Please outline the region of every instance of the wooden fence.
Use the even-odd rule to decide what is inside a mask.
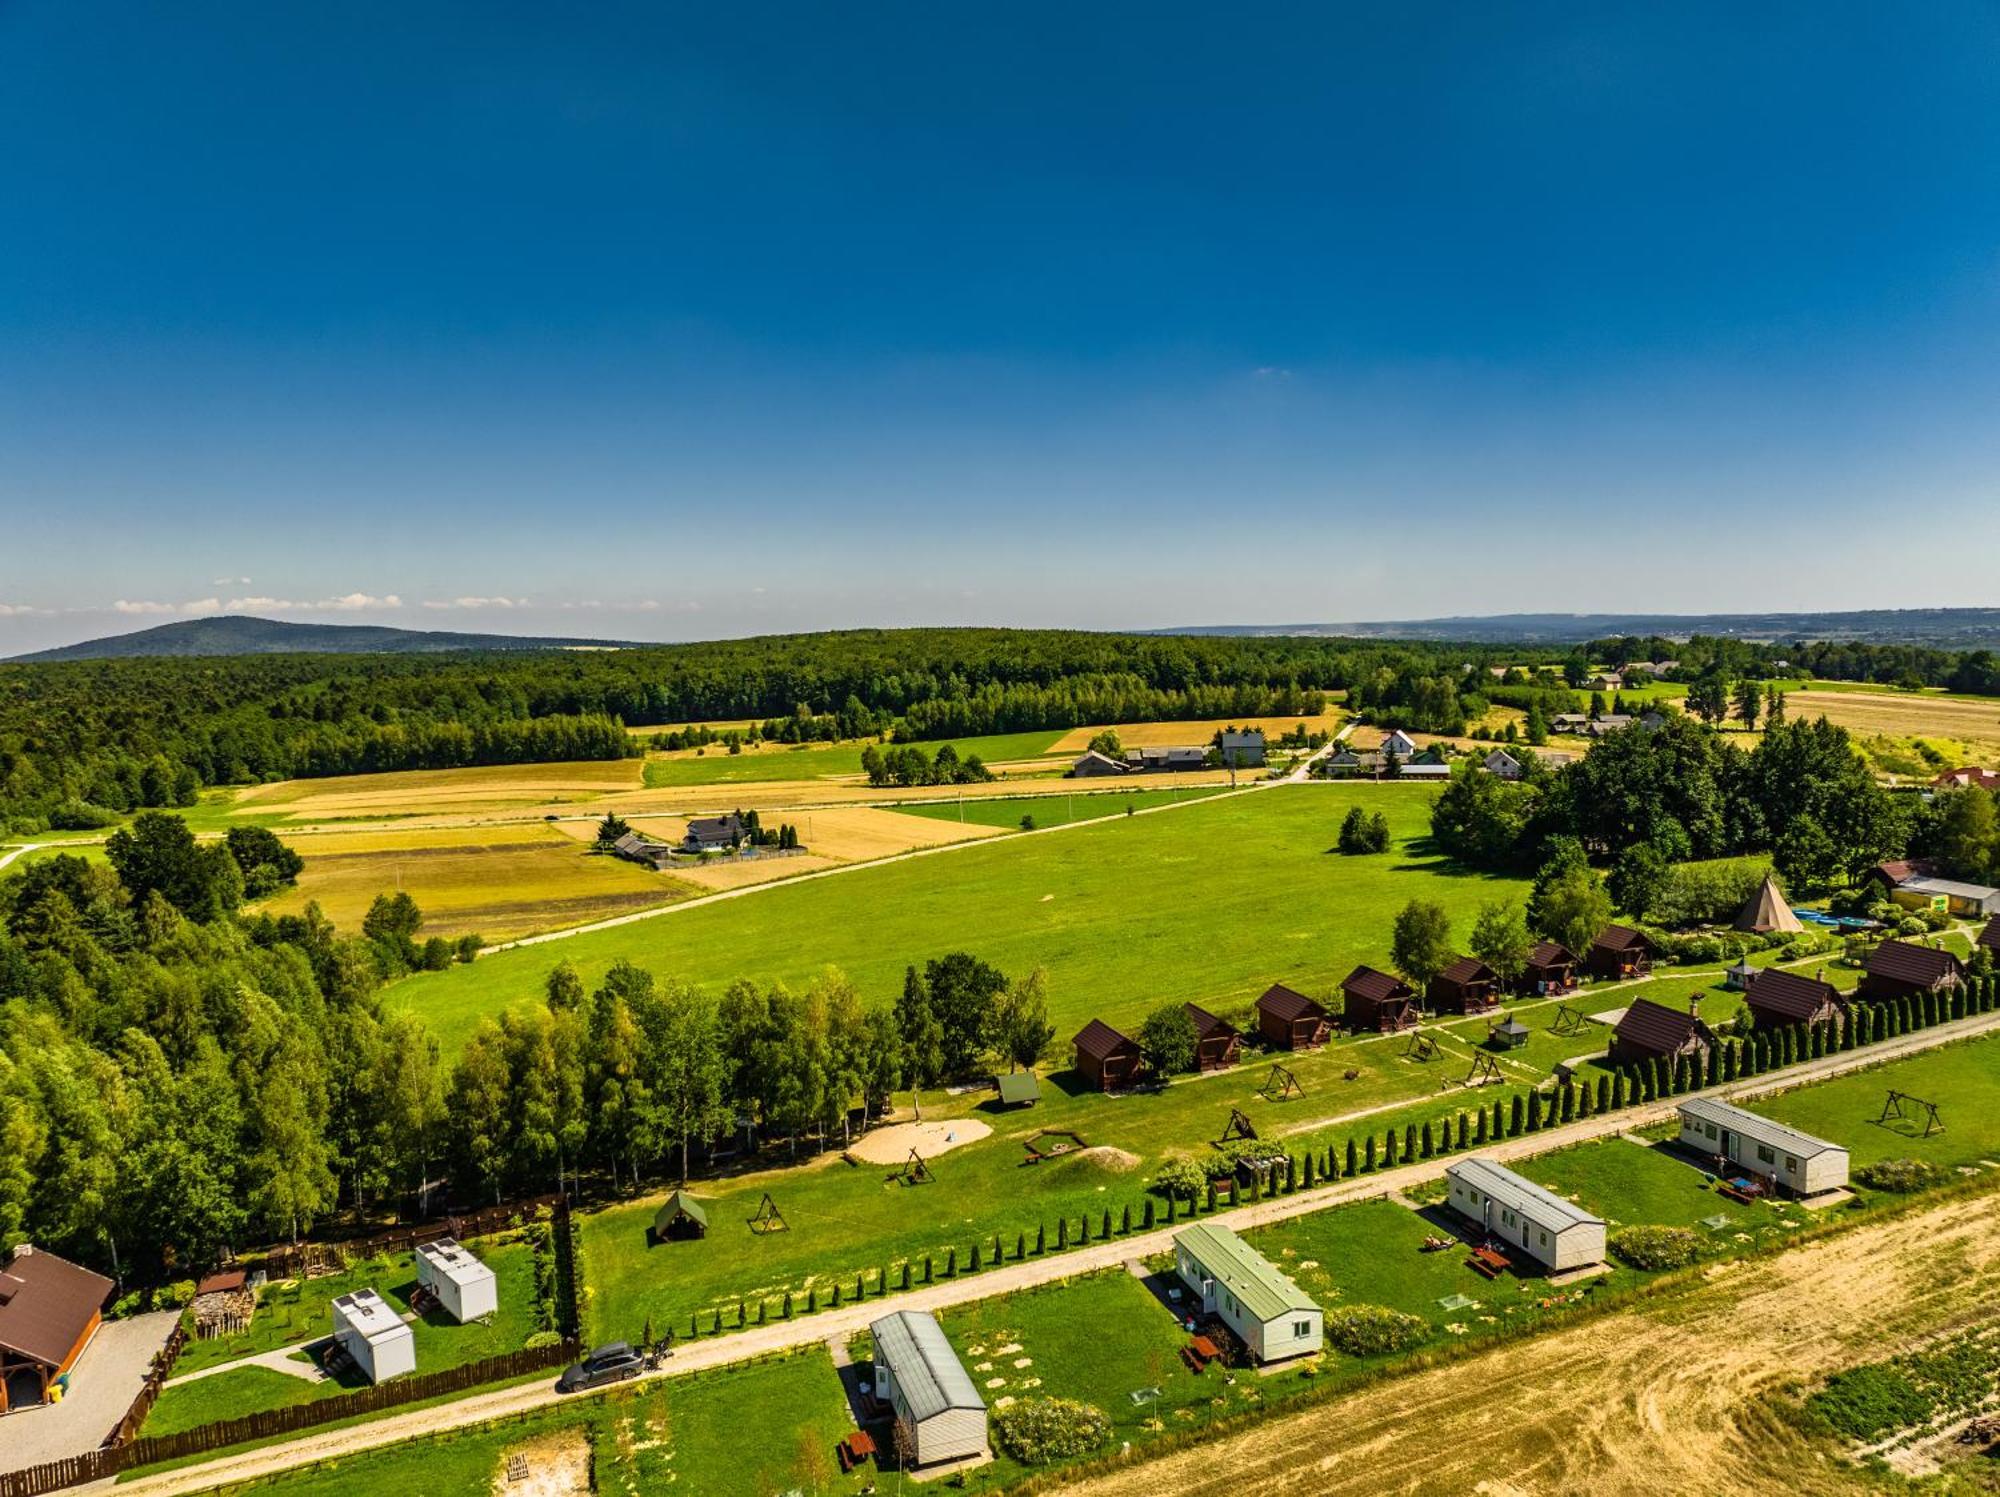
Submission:
[[[177,1321],[165,1344],[155,1353],[146,1378],[133,1404],[103,1442],[105,1447],[123,1446],[135,1438],[157,1399],[175,1362],[189,1339],[186,1320]]]
[[[564,1209],[564,1197],[547,1195],[394,1227],[367,1236],[310,1246],[333,1246],[350,1259],[371,1257],[386,1252],[407,1250],[449,1235],[462,1240],[506,1230],[529,1221],[537,1212],[545,1209],[560,1215]],[[295,1261],[305,1248],[280,1244],[241,1254],[238,1261],[261,1263],[272,1278],[295,1277]]]

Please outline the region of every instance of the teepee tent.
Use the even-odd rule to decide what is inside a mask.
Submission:
[[[1762,934],[1776,932],[1799,932],[1803,930],[1802,923],[1789,905],[1773,876],[1767,875],[1758,890],[1745,905],[1735,922],[1734,928],[1739,931]]]

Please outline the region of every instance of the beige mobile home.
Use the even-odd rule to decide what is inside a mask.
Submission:
[[[1681,1145],[1705,1156],[1718,1157],[1736,1167],[1771,1180],[1797,1196],[1816,1196],[1848,1185],[1849,1155],[1846,1149],[1728,1103],[1706,1098],[1690,1098],[1679,1105]]]
[[[1605,1253],[1606,1223],[1569,1201],[1488,1159],[1472,1158],[1447,1166],[1450,1205],[1504,1244],[1516,1248],[1551,1271],[1563,1271],[1601,1262]]]
[[[985,1456],[988,1450],[986,1404],[932,1314],[904,1310],[873,1322],[869,1328],[874,1344],[875,1398],[893,1410],[900,1449],[907,1451],[910,1465],[918,1467]]]
[[[1321,1307],[1227,1226],[1203,1222],[1177,1233],[1174,1239],[1177,1274],[1198,1300],[1204,1313],[1216,1315],[1243,1341],[1259,1364],[1321,1351],[1324,1331]]]

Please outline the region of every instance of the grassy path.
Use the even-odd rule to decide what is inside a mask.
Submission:
[[[560,1401],[551,1381],[538,1381],[469,1397],[445,1406],[396,1415],[121,1483],[118,1490],[142,1497],[193,1492],[436,1432],[545,1408]],[[1170,1249],[1175,1228],[1096,1243],[890,1297],[895,1309],[933,1310],[1004,1295],[1109,1268]],[[884,1312],[884,1301],[868,1301],[682,1346],[655,1377],[678,1376],[857,1333]],[[1857,1071],[2000,1029],[2000,1011],[1947,1023],[1858,1051],[1840,1052],[1779,1072],[1690,1094],[1742,1100]],[[1449,1159],[1440,1157],[1204,1217],[1243,1230],[1419,1186],[1441,1175]],[[1498,1142],[1481,1151],[1484,1158],[1519,1159],[1657,1124],[1673,1117],[1679,1099],[1668,1099]]]

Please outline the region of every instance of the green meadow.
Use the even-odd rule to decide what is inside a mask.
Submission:
[[[862,772],[861,755],[868,742],[854,741],[838,744],[781,745],[769,744],[731,754],[723,745],[708,745],[703,751],[649,757],[643,769],[647,788],[742,785],[859,776]],[[1038,758],[1047,754],[1064,730],[1043,731],[975,737],[951,741],[961,760],[976,755],[990,765]],[[926,743],[915,745],[933,757],[942,743]]]
[[[1068,794],[991,796],[946,802],[897,804],[890,809],[930,819],[1007,828],[1020,828],[1024,817],[1031,818],[1034,828],[1044,828],[1142,811],[1210,797],[1227,791],[1227,786],[1191,786],[1127,791],[1095,791],[1085,788]]]

